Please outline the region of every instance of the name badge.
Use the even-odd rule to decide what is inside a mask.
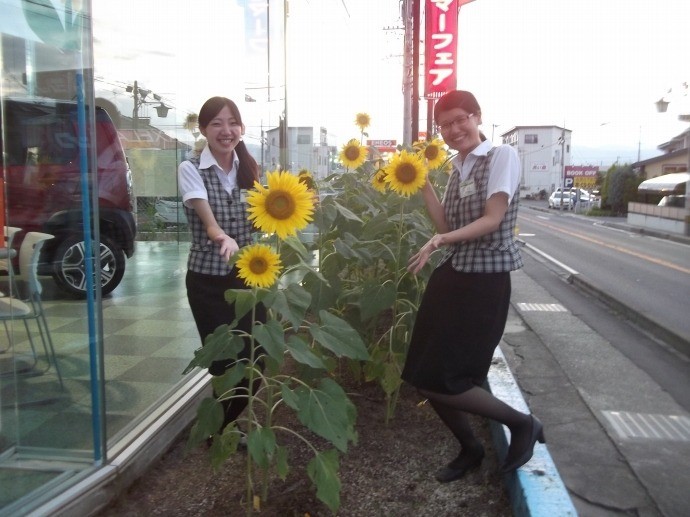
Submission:
[[[247,200],[248,189],[240,189],[240,201],[241,203],[245,203]]]
[[[460,183],[460,197],[463,198],[473,195],[477,192],[475,184],[471,178]]]

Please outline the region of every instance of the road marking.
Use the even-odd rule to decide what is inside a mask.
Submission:
[[[620,246],[611,244],[588,236],[579,232],[569,231],[550,224],[543,223],[537,220],[522,215],[522,217],[535,224],[543,226],[558,232],[573,236],[589,242],[595,244],[611,249],[663,266],[676,270],[683,273],[690,274],[690,269],[680,266],[676,264],[640,253],[634,251]]]
[[[556,312],[567,312],[567,309],[563,305],[559,304],[551,304],[529,303],[516,303],[519,310],[524,312],[531,311]]]
[[[690,417],[677,415],[668,415],[635,413],[619,411],[602,411],[603,415],[621,439],[631,439],[638,438],[675,441],[690,441]]]

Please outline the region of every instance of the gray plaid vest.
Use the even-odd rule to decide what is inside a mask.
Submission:
[[[207,192],[209,204],[218,224],[226,234],[234,238],[240,248],[251,243],[252,239],[253,224],[248,220],[247,203],[241,201],[240,190],[237,186],[230,195],[226,192],[213,168],[199,169],[199,157],[195,156],[187,159],[195,166],[203,180]],[[220,246],[209,240],[203,223],[193,208],[184,206],[192,236],[192,242],[188,262],[188,269],[197,273],[213,275],[228,275],[232,270],[219,254]]]
[[[521,256],[514,239],[514,230],[517,218],[519,199],[519,193],[515,192],[502,222],[497,230],[472,241],[461,242],[448,246],[443,255],[440,264],[452,258],[452,266],[456,271],[471,273],[490,273],[507,272],[521,268],[523,264]],[[449,180],[444,199],[444,207],[446,220],[451,231],[467,225],[484,214],[491,159],[495,148],[491,148],[487,156],[479,156],[470,173],[468,179],[473,179],[476,187],[476,193],[464,198],[460,198],[460,171],[455,168]]]

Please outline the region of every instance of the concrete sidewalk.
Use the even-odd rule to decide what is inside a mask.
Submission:
[[[520,270],[513,274],[513,289],[511,313],[501,348],[530,408],[544,423],[548,450],[580,516],[627,515],[680,517],[689,515],[690,501],[690,416],[647,375]]]

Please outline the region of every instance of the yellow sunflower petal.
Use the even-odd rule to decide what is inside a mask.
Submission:
[[[362,165],[366,160],[368,156],[368,149],[360,144],[356,139],[351,139],[348,143],[343,146],[339,155],[340,161],[347,167],[351,169],[356,169]]]
[[[386,192],[386,179],[387,172],[384,168],[378,170],[372,179],[372,184],[374,188],[378,191],[382,193]]]
[[[312,174],[306,169],[301,169],[298,174],[298,181],[304,184],[309,190],[313,190],[316,188],[316,184]]]
[[[304,228],[311,221],[314,210],[313,193],[294,175],[286,171],[276,171],[267,173],[267,189],[255,182],[255,190],[249,193],[247,198],[249,218],[261,231],[271,234],[276,233],[282,240],[290,235],[295,235],[297,231]]]
[[[357,113],[356,115],[355,124],[363,131],[368,127],[369,127],[371,121],[369,115],[365,113]]]
[[[282,266],[279,255],[269,246],[264,244],[255,244],[245,247],[240,251],[240,255],[236,263],[238,270],[238,276],[245,280],[246,284],[251,287],[270,287],[275,283]]]
[[[443,141],[437,138],[435,138],[427,144],[421,152],[429,169],[435,169],[443,165],[446,159],[448,154],[444,146]]]
[[[415,193],[425,184],[427,171],[419,155],[404,150],[395,155],[387,169],[386,181],[392,190],[403,196],[409,196]]]

